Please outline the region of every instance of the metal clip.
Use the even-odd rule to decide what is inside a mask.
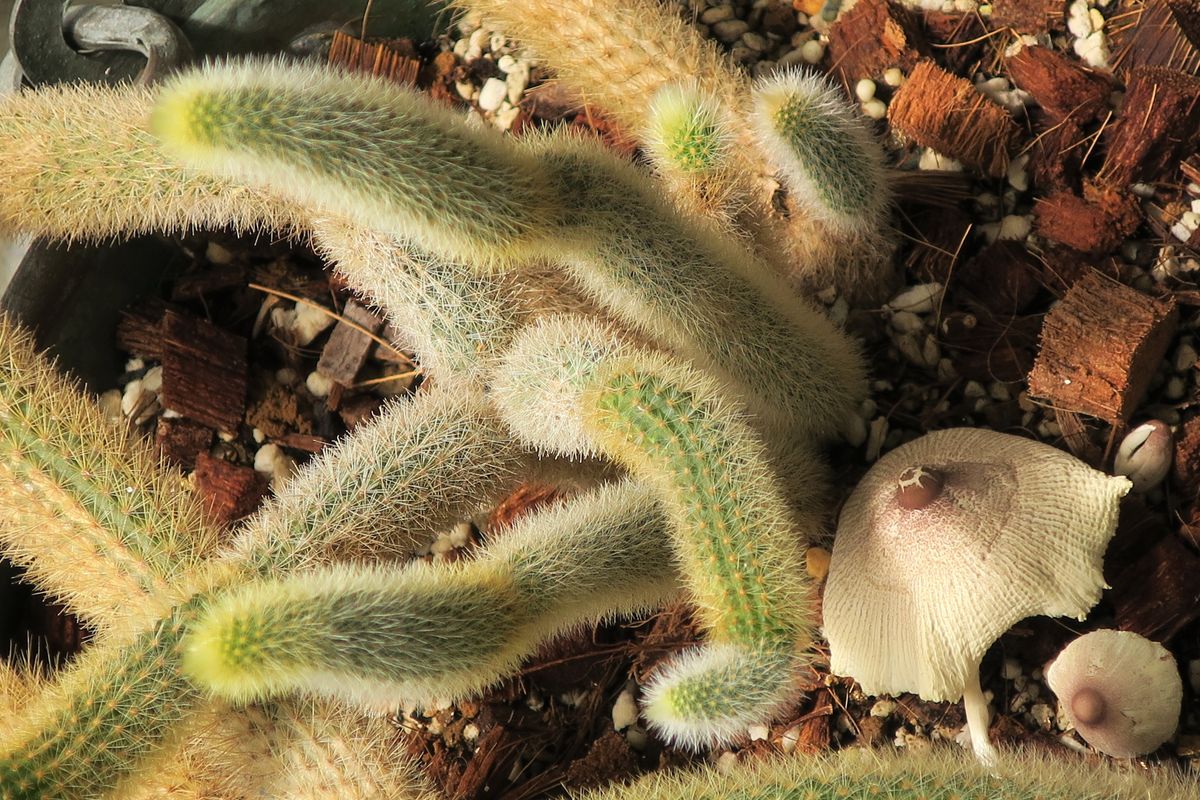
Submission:
[[[190,60],[193,54],[185,35],[170,19],[150,9],[131,6],[92,5],[70,6],[61,0],[17,0],[10,21],[11,54],[17,71],[29,85],[82,81],[111,83],[129,79],[142,84],[154,81],[170,70]]]

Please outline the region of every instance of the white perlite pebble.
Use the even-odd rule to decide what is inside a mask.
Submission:
[[[865,78],[858,81],[855,86],[855,93],[860,102],[865,103],[875,97],[876,89],[875,81]]]
[[[524,62],[518,62],[507,74],[505,80],[508,101],[515,106],[519,104],[530,79],[530,66]]]
[[[233,255],[229,250],[219,244],[211,241],[207,243],[205,251],[205,259],[212,264],[219,265],[223,265],[230,264],[233,260]]]
[[[798,743],[800,732],[800,728],[798,726],[787,729],[781,737],[779,743],[780,748],[784,754],[791,754],[795,749]]]
[[[1032,228],[1032,221],[1031,217],[1019,215],[1007,215],[1001,220],[997,238],[1004,240],[1020,241],[1027,238]]]
[[[1073,48],[1076,54],[1090,66],[1096,68],[1107,68],[1110,54],[1106,38],[1102,32],[1096,31],[1089,34],[1086,38],[1076,39],[1073,44]]]
[[[1005,659],[1002,665],[1001,676],[1007,680],[1014,680],[1022,674],[1021,665],[1014,659]]]
[[[131,415],[138,407],[141,402],[144,393],[141,379],[136,379],[126,384],[121,400],[120,408],[122,413],[126,416]]]
[[[903,72],[898,68],[894,67],[886,70],[883,76],[884,81],[888,86],[895,87],[901,86],[905,79]]]
[[[632,687],[628,687],[623,690],[614,703],[612,714],[614,729],[620,731],[633,725],[637,722],[638,710],[635,698],[635,692]]]
[[[313,370],[307,377],[305,383],[307,390],[316,397],[324,398],[328,396],[332,388],[333,380]]]
[[[891,715],[895,710],[897,706],[896,702],[892,700],[884,699],[875,702],[872,706],[869,712],[871,717],[880,718],[885,718]]]
[[[892,316],[889,322],[893,329],[902,333],[914,333],[923,330],[924,326],[924,322],[921,317],[910,311],[897,311]]]
[[[747,732],[751,741],[759,741],[766,740],[769,734],[769,730],[767,726],[762,724],[748,725]]]
[[[936,281],[908,287],[896,295],[887,303],[887,307],[895,311],[906,311],[916,314],[931,313],[941,298],[944,286]]]
[[[1048,704],[1042,703],[1036,703],[1029,709],[1029,714],[1042,730],[1050,730],[1054,724],[1055,720],[1055,711]]]
[[[1029,153],[1016,157],[1011,161],[1006,174],[1006,178],[1010,186],[1019,191],[1026,191],[1029,187],[1029,178],[1026,167],[1030,159]]]
[[[868,117],[875,120],[881,120],[887,115],[887,107],[879,98],[874,98],[862,104],[863,113]]]
[[[931,148],[925,148],[922,152],[918,164],[918,168],[922,170],[945,171],[956,171],[960,172],[964,169],[961,162],[937,152]]]
[[[157,393],[161,390],[162,382],[163,370],[161,366],[155,366],[147,371],[141,380],[143,389],[152,392]]]
[[[802,56],[805,61],[810,64],[816,64],[820,62],[824,56],[825,46],[822,42],[814,39],[808,41],[802,46],[801,51]]]
[[[120,420],[122,413],[122,391],[114,388],[106,391],[99,396],[98,403],[101,411],[106,418],[110,420]]]
[[[268,476],[273,487],[277,492],[280,487],[292,474],[297,466],[293,459],[288,455],[277,444],[267,444],[257,450],[255,454],[253,467],[255,471]]]
[[[508,88],[505,82],[496,78],[489,78],[484,84],[479,93],[478,104],[483,111],[496,111],[507,96]]]

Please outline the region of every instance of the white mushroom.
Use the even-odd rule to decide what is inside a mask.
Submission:
[[[1170,426],[1159,420],[1150,420],[1129,432],[1118,447],[1114,462],[1114,474],[1128,476],[1132,482],[1134,492],[1145,492],[1159,484],[1169,472],[1173,456],[1173,441]]]
[[[1128,479],[1108,477],[1056,448],[1018,437],[977,429],[952,429],[928,434],[885,455],[872,467],[849,498],[840,517],[823,604],[825,634],[830,643],[832,672],[855,678],[869,695],[915,692],[925,699],[954,701],[962,696],[974,750],[985,762],[995,756],[987,736],[987,710],[978,675],[981,658],[993,642],[1017,621],[1032,615],[1084,617],[1105,588],[1101,570],[1103,553],[1116,527],[1119,499],[1131,489]]]
[[[1182,701],[1182,680],[1175,660],[1163,646],[1132,632],[1101,630],[1081,636],[1066,647],[1046,671],[1047,682],[1058,698],[1066,715],[1080,735],[1098,751],[1120,758],[1129,758],[1152,752],[1171,737],[1177,729]]]

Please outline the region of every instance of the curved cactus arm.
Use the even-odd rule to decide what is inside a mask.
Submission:
[[[313,242],[318,252],[344,277],[349,285],[385,311],[392,326],[402,332],[407,346],[416,351],[422,367],[441,387],[454,383],[458,391],[479,391],[491,360],[504,349],[531,312],[518,284],[501,276],[481,276],[467,265],[423,253],[393,237],[370,230],[350,220],[322,217],[311,219]]]
[[[764,153],[782,173],[795,201],[810,214],[835,229],[850,234],[867,233],[885,226],[890,199],[880,148],[867,129],[862,118],[846,102],[840,91],[827,79],[817,74],[790,69],[755,85],[753,121]]]
[[[658,354],[633,349],[604,327],[585,318],[565,316],[542,321],[521,334],[497,370],[494,400],[514,433],[534,445],[562,454],[602,451],[654,486],[671,514],[672,545],[711,642],[689,657],[677,659],[661,671],[647,691],[646,713],[652,724],[673,740],[691,747],[726,742],[743,732],[746,724],[769,718],[794,697],[793,678],[813,633],[812,598],[800,557],[801,543],[768,461],[766,450],[739,410],[711,380]],[[815,461],[806,468],[817,476],[824,470]]]
[[[742,800],[750,797],[763,800],[931,800],[935,798],[986,798],[990,800],[1135,800],[1194,797],[1195,789],[1178,773],[1168,769],[1149,774],[1140,770],[1118,770],[1078,759],[1049,758],[1021,752],[1004,754],[994,767],[985,767],[960,751],[907,752],[902,755],[854,749],[823,757],[774,759],[739,764],[728,770],[704,769],[696,772],[659,772],[630,784],[575,795],[575,800]]]
[[[511,263],[535,254],[543,237],[554,232],[555,197],[534,160],[487,131],[471,127],[448,110],[434,106],[413,92],[383,81],[351,76],[328,69],[250,60],[239,64],[207,67],[170,79],[150,116],[151,127],[169,151],[192,167],[267,184],[310,208],[341,212],[378,230],[413,237],[440,254],[462,254],[473,263]]]
[[[144,127],[153,102],[152,90],[126,85],[112,87],[75,83],[7,94],[0,101],[0,183],[0,229],[7,233],[27,233],[62,240],[96,240],[163,231],[223,228],[285,232],[296,227],[301,216],[298,207],[255,190],[179,168]]]
[[[719,375],[727,388],[755,413],[759,427],[784,436],[826,436],[838,429],[866,391],[865,369],[855,344],[824,315],[798,298],[738,244],[673,212],[638,168],[616,159],[596,142],[570,137],[545,138],[537,148],[563,188],[563,214],[572,224],[578,241],[558,254],[571,276],[597,304],[634,329],[645,332],[706,371]]]
[[[311,460],[249,521],[226,554],[227,561],[255,574],[280,576],[326,564],[334,558],[406,557],[425,544],[435,532],[492,505],[516,486],[530,464],[530,455],[513,440],[480,395],[435,388],[389,405],[381,414]]]
[[[826,317],[790,295],[752,256],[714,232],[686,220],[657,195],[645,174],[592,144],[573,137],[551,137],[529,147],[514,144],[493,131],[482,131],[398,87],[321,70],[252,62],[186,74],[164,89],[151,121],[166,148],[190,165],[270,187],[271,191],[413,240],[439,254],[461,258],[473,265],[511,266],[523,258],[548,257],[564,264],[591,300],[700,364],[723,371],[730,387],[745,387],[741,397],[762,417],[764,427],[822,435],[833,432],[865,392],[865,371],[854,346]]]
[[[676,202],[689,213],[715,221],[722,229],[752,237],[753,248],[783,276],[810,293],[834,286],[854,301],[881,302],[894,270],[889,262],[896,246],[885,213],[854,229],[828,224],[826,218],[812,215],[808,200],[779,192],[775,176],[779,168],[755,136],[748,79],[672,7],[647,0],[532,0],[517,5],[503,0],[455,0],[456,7],[479,14],[485,22],[531,49],[564,83],[648,144],[654,140],[655,96],[686,76],[704,96],[712,98],[731,122],[734,144],[727,173],[704,180],[685,180],[671,168],[660,171]],[[867,141],[872,159],[881,159],[880,147]],[[834,112],[839,119],[853,110]]]
[[[89,649],[0,733],[0,797],[4,800],[80,800],[103,797],[124,780],[153,771],[155,757],[164,755],[186,721],[203,705],[201,696],[180,673],[178,646],[190,608],[185,605],[128,644],[115,641]]]
[[[283,798],[297,800],[435,800],[439,797],[423,782],[414,763],[403,751],[403,743],[387,716],[364,714],[331,701],[305,698],[233,708],[218,702],[191,723],[187,744],[160,770],[109,800],[250,800],[254,798]]]
[[[215,549],[218,537],[180,473],[165,467],[144,440],[104,417],[94,402],[36,351],[32,337],[8,319],[0,321],[0,552],[29,570],[30,577],[98,631],[127,637],[164,614],[184,596],[177,582]]]
[[[339,566],[275,581],[262,581],[232,589],[212,602],[187,636],[184,669],[195,682],[217,695],[239,702],[274,697],[298,689],[344,698],[368,707],[393,705],[398,697],[416,700],[461,696],[484,688],[505,676],[545,638],[585,622],[653,607],[678,589],[662,539],[663,513],[644,486],[624,483],[576,498],[556,508],[529,516],[471,561],[445,565],[414,564],[403,568]]]

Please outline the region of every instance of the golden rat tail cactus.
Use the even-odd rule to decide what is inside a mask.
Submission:
[[[750,236],[758,253],[797,285],[811,292],[835,285],[844,295],[865,302],[881,302],[893,275],[890,263],[895,244],[888,219],[888,191],[881,181],[858,209],[840,208],[833,218],[823,213],[828,197],[812,194],[813,184],[797,177],[757,135],[750,80],[709,41],[681,19],[675,8],[647,0],[533,0],[518,5],[500,0],[455,0],[455,4],[527,46],[567,85],[634,134],[652,154],[661,136],[662,98],[684,90],[697,93],[715,106],[734,140],[726,168],[705,177],[689,173],[670,159],[655,158],[659,170],[684,211],[713,220],[724,230]],[[870,137],[863,121],[843,100],[812,107],[812,113],[830,112],[801,134],[791,160],[817,157],[804,171],[844,173],[857,171],[882,160],[881,149]],[[860,214],[851,226],[846,224],[846,212]],[[785,193],[778,192],[780,172]],[[846,134],[855,145],[847,148]]]
[[[956,751],[906,752],[902,756],[863,750],[847,750],[833,755],[764,760],[756,763],[742,763],[722,772],[711,768],[690,772],[657,773],[625,786],[606,788],[576,796],[576,800],[732,800],[750,797],[760,800],[950,800],[973,798],[993,800],[1180,800],[1196,797],[1195,788],[1180,775],[1169,773],[1154,776],[1135,771],[1120,771],[1104,766],[1019,753],[1007,753],[990,769]]]
[[[475,266],[513,266],[522,259],[548,257],[561,263],[590,298],[634,328],[641,329],[708,368],[720,369],[764,422],[784,432],[829,435],[866,390],[862,364],[852,344],[825,317],[793,297],[737,245],[681,217],[657,197],[643,174],[592,144],[568,137],[553,137],[531,146],[506,141],[493,131],[477,130],[402,88],[320,70],[254,62],[185,74],[164,88],[151,122],[166,147],[187,164],[253,183],[307,205],[355,219],[382,232],[404,236],[444,256],[460,258]]]
[[[401,699],[426,702],[439,697],[458,698],[487,687],[506,675],[544,639],[585,622],[653,608],[678,591],[662,532],[667,520],[647,488],[626,482],[576,499],[566,506],[531,514],[472,560],[446,565],[415,564],[401,568],[337,566],[284,579],[246,584],[215,598],[191,627],[185,643],[184,670],[197,684],[218,695],[239,702],[275,697],[299,689],[345,698],[360,706],[385,708]]]
[[[495,401],[514,432],[534,446],[569,456],[597,451],[611,457],[656,488],[671,514],[674,549],[709,639],[709,644],[668,664],[647,690],[645,710],[650,721],[672,740],[692,747],[729,741],[744,732],[747,725],[770,717],[794,697],[793,678],[812,635],[812,600],[800,556],[801,544],[759,438],[740,418],[741,413],[711,380],[662,356],[631,348],[603,327],[579,316],[547,319],[522,333],[500,367],[494,382]],[[819,463],[807,467],[819,476]]]

